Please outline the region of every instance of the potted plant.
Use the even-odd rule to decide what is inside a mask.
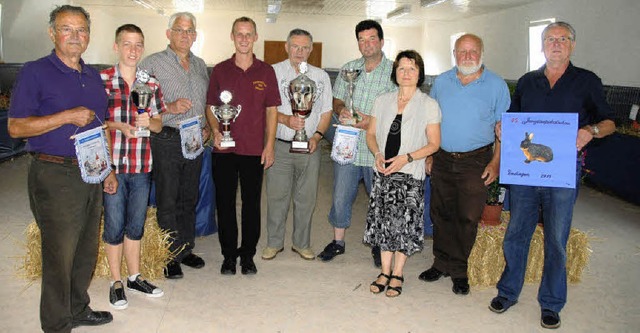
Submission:
[[[497,179],[487,186],[488,194],[486,202],[481,218],[481,223],[485,225],[498,225],[501,223],[500,218],[503,207],[504,193],[505,189],[499,185],[499,179]]]

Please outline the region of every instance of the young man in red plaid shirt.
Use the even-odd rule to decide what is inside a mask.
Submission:
[[[109,297],[111,306],[116,309],[126,309],[128,304],[120,274],[122,253],[124,253],[129,274],[126,284],[128,290],[142,293],[149,297],[162,297],[163,291],[140,277],[140,243],[144,230],[151,180],[152,159],[150,143],[150,138],[136,136],[136,129],[144,127],[155,133],[160,132],[162,128],[161,112],[166,111],[158,81],[152,77],[146,82],[137,77],[138,70],[137,65],[144,51],[144,36],[140,28],[132,24],[125,24],[117,29],[114,49],[118,57],[118,65],[100,72],[109,96],[107,122],[110,132],[113,164],[119,183],[116,194],[104,194],[104,228],[103,239],[112,278]],[[153,93],[150,99],[148,110],[140,113],[132,98],[133,85],[146,84]]]

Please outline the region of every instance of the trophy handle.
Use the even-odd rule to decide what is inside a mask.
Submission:
[[[218,116],[215,111],[216,107],[216,106],[211,105],[213,106],[210,106],[210,110],[211,112],[214,116],[219,123],[221,121],[219,117]]]
[[[237,108],[238,111],[235,117],[234,116],[233,122],[235,122],[239,115],[240,115],[242,107],[241,105],[238,105]]]

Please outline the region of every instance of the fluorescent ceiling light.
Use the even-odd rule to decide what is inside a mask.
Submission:
[[[410,13],[411,11],[411,7],[409,6],[403,6],[389,12],[387,15],[387,19],[397,18],[405,15]]]
[[[447,1],[448,0],[421,0],[420,3],[421,7],[428,8],[438,5]]]
[[[267,14],[266,17],[266,23],[276,23],[277,19],[277,14]]]
[[[270,14],[276,14],[276,15],[280,12],[281,8],[282,2],[281,0],[269,0],[267,6],[267,13]]]
[[[152,9],[155,10],[156,8],[154,6],[147,2],[143,0],[131,0],[135,3],[143,7],[148,9]]]

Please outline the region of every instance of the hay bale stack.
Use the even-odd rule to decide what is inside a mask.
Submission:
[[[144,235],[141,241],[141,255],[140,270],[142,275],[146,278],[152,280],[158,279],[163,277],[163,269],[173,256],[169,249],[170,240],[168,232],[159,228],[156,217],[156,208],[149,208],[147,212]],[[29,280],[34,280],[40,278],[42,273],[42,259],[40,242],[41,242],[40,232],[37,223],[33,222],[27,226],[26,232],[26,254],[21,258],[21,262],[18,268],[19,275]],[[102,233],[104,220],[101,218],[100,236],[98,251],[97,263],[94,272],[94,277],[111,277],[102,239]],[[128,275],[126,264],[123,257],[121,273],[123,277]]]
[[[509,217],[509,212],[503,212],[501,218],[501,224],[497,226],[479,226],[476,242],[469,258],[468,275],[470,285],[487,287],[496,285],[504,269],[505,263],[502,246]],[[589,235],[572,227],[567,244],[567,277],[569,283],[577,283],[581,281],[582,273],[588,264],[591,251],[589,247]],[[541,281],[544,261],[544,238],[542,226],[537,226],[531,241],[525,278],[525,283],[537,283]]]

